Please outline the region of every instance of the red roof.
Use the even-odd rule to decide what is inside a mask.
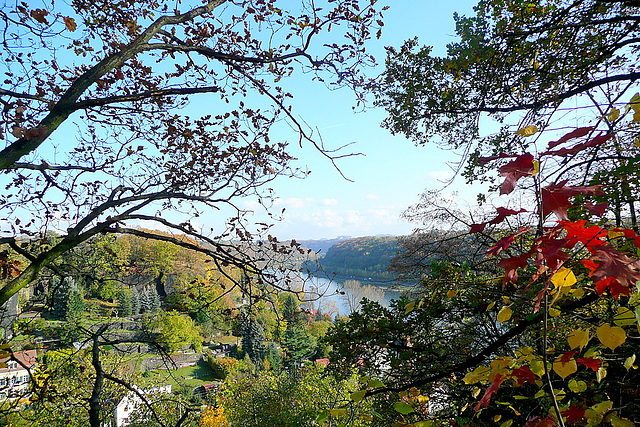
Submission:
[[[18,361],[18,367],[13,369],[6,367],[0,368],[0,372],[26,368],[29,369],[33,368],[37,363],[37,357],[36,350],[28,350],[24,351],[18,351],[13,353],[13,358],[8,356],[6,357],[0,358],[0,363],[6,364],[12,359]]]
[[[326,358],[322,358],[320,359],[316,359],[315,362],[316,364],[320,364],[326,366],[330,363],[330,359]]]

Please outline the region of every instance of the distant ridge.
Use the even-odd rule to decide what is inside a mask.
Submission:
[[[393,273],[388,272],[391,260],[396,256],[399,249],[398,236],[390,236],[378,237],[368,236],[348,239],[339,239],[327,250],[325,256],[318,259],[318,266],[307,262],[305,266],[313,275],[316,270],[320,275],[320,270],[325,275],[336,275],[347,278],[361,278],[367,280],[388,280],[394,277]]]
[[[315,252],[319,252],[320,257],[326,254],[330,247],[339,242],[350,239],[350,236],[339,236],[331,239],[305,240],[299,240],[298,243],[302,245],[302,247],[309,249]]]

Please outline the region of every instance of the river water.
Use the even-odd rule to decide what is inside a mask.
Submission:
[[[346,299],[342,293],[344,280],[338,279],[330,279],[312,276],[299,272],[292,272],[289,276],[289,284],[292,289],[299,289],[304,291],[307,296],[303,305],[306,309],[314,311],[319,309],[321,312],[330,314],[333,316],[338,315],[345,316],[350,314],[350,308]],[[399,297],[401,292],[377,285],[376,286],[384,291],[384,295],[383,300],[379,301],[383,306],[388,306],[391,300]],[[365,280],[360,280],[363,285],[370,284]]]

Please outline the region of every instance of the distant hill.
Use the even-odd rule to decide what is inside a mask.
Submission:
[[[361,237],[338,241],[327,249],[326,255],[318,260],[319,268],[326,275],[336,275],[348,278],[382,280],[391,279],[395,276],[387,271],[391,261],[399,250],[398,237],[393,236],[377,237]],[[312,272],[317,268],[312,263],[305,266]]]
[[[324,256],[330,248],[337,243],[350,239],[350,236],[341,236],[332,239],[306,240],[298,241],[298,243],[302,245],[302,247],[313,250],[315,252],[319,252],[319,256]]]

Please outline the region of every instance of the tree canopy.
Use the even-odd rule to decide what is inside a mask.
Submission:
[[[236,201],[244,196],[270,197],[258,189],[279,175],[300,175],[287,151],[287,141],[273,141],[269,135],[274,124],[283,118],[298,132],[298,142],[310,144],[332,158],[293,114],[287,83],[303,72],[331,87],[350,87],[359,93],[365,80],[361,70],[372,62],[364,45],[383,25],[374,1],[301,2],[288,11],[279,1],[230,1],[182,2],[171,8],[167,3],[145,0],[112,2],[76,1],[67,6],[48,1],[36,8],[24,2],[5,6],[0,13],[3,40],[0,52],[6,75],[0,94],[3,107],[1,122],[5,145],[0,154],[0,167],[6,187],[1,199],[2,242],[25,259],[0,288],[1,303],[33,281],[39,273],[62,254],[99,233],[126,233],[165,241],[207,253],[217,264],[252,265],[239,249],[224,243],[230,239],[255,240]],[[209,209],[226,209],[230,216],[226,225],[214,230],[197,230],[192,222]],[[203,247],[136,227],[140,224],[190,236],[207,244]],[[197,99],[200,115],[192,116],[183,108]],[[53,231],[59,238],[44,245],[41,239]]]

